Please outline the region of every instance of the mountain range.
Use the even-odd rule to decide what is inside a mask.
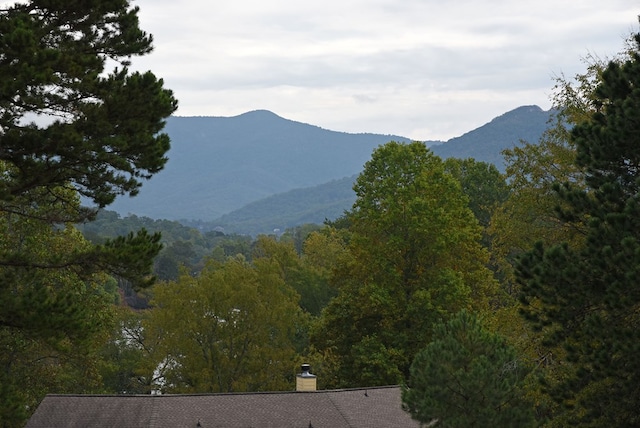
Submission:
[[[120,197],[108,208],[124,216],[132,214],[158,219],[179,220],[186,223],[197,223],[206,228],[221,227],[230,232],[251,234],[269,233],[276,228],[283,229],[301,224],[322,222],[325,218],[334,219],[351,206],[355,198],[351,186],[376,147],[389,141],[410,142],[403,136],[364,133],[355,134],[333,131],[283,118],[269,111],[258,110],[231,117],[169,117],[165,129],[172,141],[165,168],[144,184],[139,194],[134,198]],[[440,157],[472,158],[494,164],[500,169],[504,168],[501,151],[522,141],[537,142],[544,131],[553,112],[543,110],[537,106],[522,106],[495,118],[483,126],[447,141],[424,141]]]

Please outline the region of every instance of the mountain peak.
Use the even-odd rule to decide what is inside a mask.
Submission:
[[[531,115],[549,114],[543,110],[543,109],[536,105],[529,105],[527,106],[521,106],[514,109],[492,119],[490,123],[502,122],[502,121],[522,118],[527,117],[531,117]]]
[[[268,110],[262,109],[257,109],[240,114],[234,117],[239,118],[249,118],[254,120],[275,119],[273,118],[284,119],[282,117]]]
[[[477,160],[492,163],[502,171],[505,167],[502,153],[504,149],[511,148],[523,141],[537,143],[542,134],[547,127],[553,111],[545,111],[536,105],[528,105],[516,108],[499,116],[482,126],[466,133],[459,137],[453,138],[441,145],[434,148],[434,152],[443,158],[450,157],[461,157],[462,152],[467,157],[471,157]]]

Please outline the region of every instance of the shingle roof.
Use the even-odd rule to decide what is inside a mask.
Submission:
[[[276,428],[324,428],[359,427],[374,428],[407,427],[416,428],[420,425],[401,409],[400,386],[353,389],[304,392],[235,393],[223,394],[173,395],[47,395],[27,424],[27,428],[95,427],[134,428],[145,427],[152,428],[197,427],[199,421],[201,428]]]

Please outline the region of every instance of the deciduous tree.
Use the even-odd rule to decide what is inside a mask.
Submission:
[[[580,222],[569,224],[562,221],[557,208],[565,203],[553,189],[557,182],[570,182],[576,187],[584,187],[583,175],[575,162],[576,150],[575,143],[570,137],[571,128],[583,122],[597,109],[594,98],[594,92],[606,63],[596,57],[589,57],[585,59],[587,70],[583,73],[578,73],[570,79],[562,75],[557,77],[551,100],[555,112],[546,130],[539,141],[522,141],[520,145],[503,152],[506,164],[506,178],[509,185],[509,196],[492,215],[489,231],[492,237],[492,252],[500,267],[506,290],[515,295],[513,265],[518,256],[531,248],[536,241],[543,241],[549,245],[565,241],[577,244],[582,241],[585,233]]]
[[[222,263],[211,261],[199,275],[194,277],[184,272],[176,282],[158,284],[154,287],[152,303],[154,307],[143,325],[147,337],[160,337],[154,363],[162,368],[163,381],[156,385],[157,390],[168,392],[217,392],[279,390],[290,388],[293,381],[291,375],[295,366],[295,334],[301,312],[298,306],[298,295],[285,283],[278,263],[270,258],[258,258],[249,263],[241,255]]]
[[[493,211],[503,202],[508,198],[509,190],[506,181],[495,165],[484,162],[477,161],[471,158],[465,159],[448,158],[444,162],[445,170],[460,182],[461,188],[463,192],[469,199],[469,206],[483,228],[488,228]]]
[[[322,352],[330,352],[340,358],[337,372],[330,375],[338,381],[337,386],[360,386],[398,383],[407,376],[410,364],[416,352],[428,343],[433,323],[463,308],[485,310],[496,285],[486,265],[488,254],[480,244],[480,228],[457,181],[445,171],[441,160],[420,143],[405,144],[390,142],[375,151],[354,185],[357,198],[352,210],[346,216],[349,227],[349,256],[334,274],[338,295],[327,306],[319,323],[315,326],[311,342]]]

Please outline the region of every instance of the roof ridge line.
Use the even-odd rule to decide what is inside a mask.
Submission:
[[[277,391],[257,391],[235,392],[194,393],[174,394],[63,394],[47,394],[47,396],[58,397],[107,397],[130,398],[148,398],[198,396],[236,395],[258,395],[281,394],[329,393],[368,390],[397,388],[401,385],[385,385],[383,386],[346,388],[336,389],[324,389],[312,391],[297,391],[293,390]]]

